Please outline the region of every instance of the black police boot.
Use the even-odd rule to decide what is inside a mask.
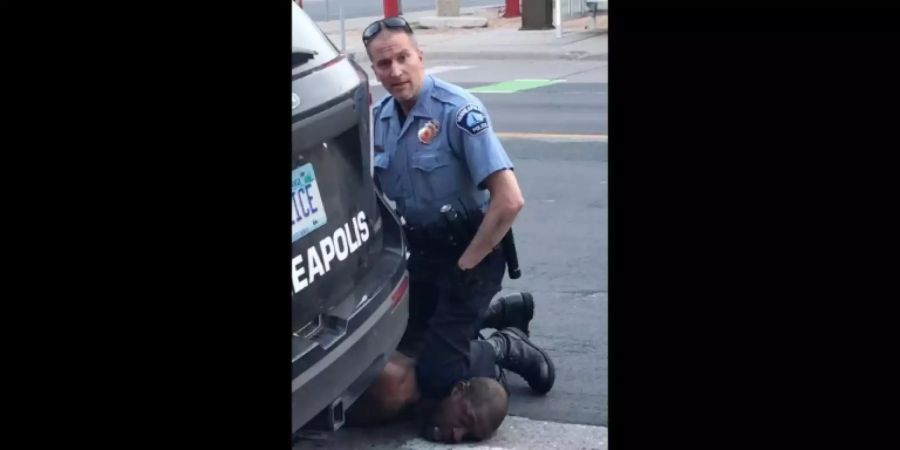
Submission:
[[[534,302],[531,294],[527,292],[520,292],[493,299],[489,305],[487,315],[482,323],[482,328],[487,328],[502,329],[508,327],[515,327],[524,332],[526,336],[530,336],[529,328],[529,324],[533,317],[534,313]]]
[[[553,363],[549,356],[541,349],[529,340],[527,336],[519,329],[512,327],[507,327],[492,334],[487,340],[494,348],[496,359],[496,364],[503,368],[510,370],[522,376],[528,383],[532,390],[539,394],[546,394],[553,386],[555,379],[555,371]]]

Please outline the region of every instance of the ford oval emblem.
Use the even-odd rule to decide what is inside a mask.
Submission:
[[[292,93],[292,110],[297,108],[300,104],[300,98],[298,94],[294,93]]]

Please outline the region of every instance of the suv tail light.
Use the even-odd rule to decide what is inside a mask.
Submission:
[[[409,282],[409,278],[408,273],[404,273],[402,278],[391,294],[391,300],[395,307],[399,304],[406,292],[408,288]]]

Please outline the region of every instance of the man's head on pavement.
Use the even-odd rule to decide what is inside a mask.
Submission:
[[[393,17],[375,22],[364,30],[363,38],[372,67],[375,76],[389,94],[394,97],[407,112],[413,107],[423,84],[425,75],[424,64],[424,55],[414,38],[411,29],[404,19],[397,17]]]
[[[508,402],[507,392],[499,382],[490,378],[479,377],[461,381],[455,385],[449,396],[443,399],[427,424],[425,430],[425,437],[433,441],[453,443],[465,441],[481,441],[490,437],[501,424],[507,414]]]

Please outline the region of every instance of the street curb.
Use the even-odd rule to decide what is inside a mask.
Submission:
[[[345,31],[361,31],[369,24],[374,21],[383,18],[380,16],[370,16],[366,17],[358,17],[350,19],[345,19]],[[436,17],[437,10],[427,10],[401,14],[410,24],[415,30],[417,22],[422,18]],[[485,10],[503,7],[504,3],[503,4],[490,5],[466,7],[461,8],[460,12],[462,17],[473,15],[477,15],[478,12]],[[340,21],[335,19],[327,21],[315,21],[322,31],[332,32],[339,30]]]

